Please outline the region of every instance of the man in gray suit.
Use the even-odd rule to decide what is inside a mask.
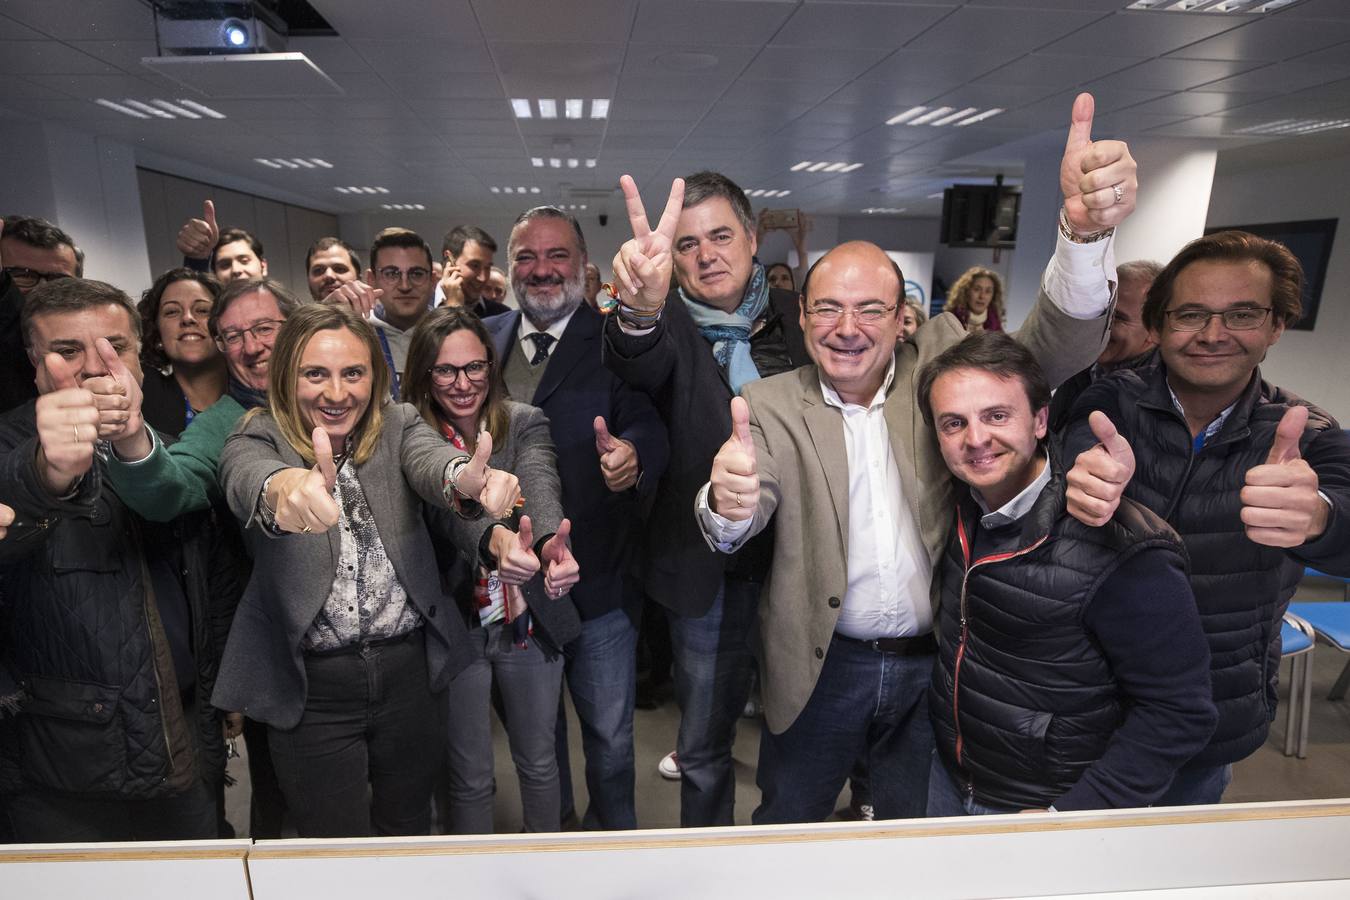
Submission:
[[[915,396],[916,373],[925,362],[967,336],[953,314],[938,316],[897,347],[904,278],[877,246],[855,241],[832,250],[815,265],[803,285],[801,322],[813,365],[747,385],[741,397],[731,400],[733,433],[714,459],[711,481],[694,501],[704,536],[717,551],[732,552],[775,520],[774,565],[760,600],[758,646],[765,717],[758,773],[763,802],[754,815],[755,824],[819,821],[829,815],[855,759],[868,759],[877,818],[923,816],[933,739],[924,700],[934,658],[932,573],[945,539],[953,493],[932,429],[923,422]],[[1130,212],[1135,191],[1134,164],[1124,143],[1090,141],[1091,97],[1079,96],[1062,169],[1065,202],[1059,242],[1033,310],[1018,334],[1056,385],[1095,357],[1106,335],[1112,294],[1111,229]]]

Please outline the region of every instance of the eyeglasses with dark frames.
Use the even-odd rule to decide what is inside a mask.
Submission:
[[[1231,331],[1253,330],[1264,324],[1272,309],[1271,307],[1238,307],[1216,312],[1200,309],[1191,309],[1169,310],[1165,314],[1173,330],[1181,332],[1197,332],[1206,328],[1210,320],[1215,317],[1221,318],[1225,328]]]
[[[480,384],[487,379],[490,369],[490,363],[486,360],[475,360],[460,366],[445,364],[433,366],[429,369],[433,383],[440,387],[449,387],[455,384],[462,372],[471,384]]]

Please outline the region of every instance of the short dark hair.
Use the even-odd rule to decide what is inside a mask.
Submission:
[[[213,338],[219,338],[219,320],[233,303],[243,297],[256,292],[265,290],[275,298],[283,320],[287,318],[301,306],[301,302],[278,281],[271,278],[259,279],[235,279],[228,282],[224,287],[214,303],[208,325],[209,331]]]
[[[242,241],[247,242],[256,258],[260,260],[265,260],[265,254],[262,243],[251,233],[243,229],[235,228],[230,228],[221,232],[211,255],[211,264],[214,269],[217,254],[222,247],[231,243]]]
[[[576,217],[556,206],[546,205],[532,208],[522,213],[513,223],[511,233],[508,239],[508,255],[513,247],[516,230],[522,225],[534,219],[541,218],[550,218],[565,221],[570,225],[576,238],[580,253],[584,256],[588,256],[586,241],[580,224]]]
[[[317,253],[326,251],[338,246],[346,251],[354,268],[359,274],[361,267],[358,254],[345,242],[336,236],[326,236],[315,241],[307,250],[305,261],[305,268],[307,273],[313,258]]]
[[[63,245],[71,247],[77,258],[77,278],[82,270],[82,253],[77,249],[71,236],[57,226],[42,218],[17,215],[6,215],[4,219],[3,231],[0,236],[19,240],[33,247],[41,249],[52,249]]]
[[[486,247],[495,254],[498,250],[498,246],[494,239],[482,228],[472,225],[460,225],[447,232],[443,240],[443,253],[447,253],[456,258],[461,255],[465,244],[470,241],[476,242]]]
[[[715,197],[722,197],[729,202],[738,219],[749,235],[753,236],[756,231],[751,205],[744,191],[730,179],[720,173],[704,170],[685,177],[685,189],[682,209],[688,209]]]
[[[430,246],[419,234],[409,229],[398,227],[388,227],[377,233],[372,242],[370,253],[371,269],[375,268],[380,250],[391,247],[397,247],[413,249],[421,249],[426,255],[429,269],[435,263]]]
[[[1030,350],[1006,333],[1000,332],[978,332],[950,347],[928,362],[919,372],[917,392],[924,421],[931,427],[935,424],[931,401],[931,393],[936,380],[943,375],[959,369],[973,369],[987,372],[1003,379],[1017,378],[1023,383],[1032,412],[1037,411],[1047,406],[1051,399],[1051,388],[1042,369]]]
[[[1179,274],[1190,264],[1201,261],[1242,262],[1260,262],[1272,272],[1271,306],[1275,321],[1286,325],[1297,321],[1302,313],[1303,269],[1298,259],[1284,244],[1238,230],[1227,230],[1203,236],[1188,243],[1158,274],[1149,290],[1142,314],[1143,324],[1152,331],[1161,332],[1165,323],[1165,313],[1170,302],[1174,283]]]
[[[141,320],[136,308],[128,295],[112,285],[101,281],[76,278],[63,278],[41,283],[25,296],[21,312],[21,330],[25,347],[32,349],[33,319],[44,315],[76,312],[108,305],[121,306],[127,314],[133,335],[139,341],[141,337]]]
[[[211,299],[213,310],[222,290],[220,283],[210,274],[186,267],[177,267],[162,273],[142,296],[137,306],[141,325],[142,341],[141,359],[151,367],[162,369],[170,362],[159,343],[159,329],[157,319],[163,295],[170,285],[183,281],[193,281],[201,285]]]
[[[1163,270],[1163,265],[1153,260],[1145,259],[1140,259],[1117,264],[1116,268],[1117,276],[1117,282],[1122,284],[1128,281],[1145,281],[1152,283]]]

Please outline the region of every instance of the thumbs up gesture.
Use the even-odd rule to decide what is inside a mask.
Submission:
[[[593,422],[596,440],[596,450],[599,455],[602,473],[608,489],[614,492],[621,492],[636,485],[640,472],[639,460],[635,446],[629,441],[614,437],[609,431],[605,419],[598,415]]]
[[[8,528],[15,520],[15,513],[12,508],[0,502],[0,540],[3,540],[7,533]]]
[[[1125,142],[1112,140],[1093,141],[1091,134],[1096,103],[1090,93],[1078,94],[1072,107],[1071,122],[1060,171],[1060,180],[1065,212],[1070,228],[1077,234],[1086,235],[1119,225],[1133,211],[1137,198],[1136,164]]]
[[[462,496],[478,502],[489,516],[496,518],[504,518],[510,514],[521,498],[518,479],[514,474],[498,469],[493,469],[488,465],[493,449],[491,433],[484,431],[479,433],[470,462],[459,472],[455,482],[455,490]]]
[[[556,531],[542,546],[540,554],[545,576],[545,587],[550,597],[559,598],[580,580],[579,565],[571,551],[569,541],[571,526],[569,519],[564,518]]]
[[[1318,475],[1301,456],[1299,442],[1308,421],[1308,407],[1295,405],[1288,408],[1277,427],[1276,434],[1265,463],[1249,469],[1240,496],[1242,503],[1240,515],[1248,538],[1256,543],[1274,547],[1296,547],[1321,535],[1327,525],[1329,506],[1318,493]]]
[[[1135,470],[1134,455],[1129,444],[1106,415],[1100,411],[1093,411],[1089,418],[1089,425],[1099,444],[1080,454],[1066,477],[1066,497],[1068,513],[1083,523],[1094,527],[1104,525],[1113,515]]]
[[[748,520],[754,515],[759,501],[760,484],[757,468],[756,449],[750,429],[748,405],[742,397],[733,397],[730,408],[733,427],[732,433],[714,458],[709,497],[712,510],[727,519],[734,521]]]
[[[66,494],[92,466],[100,416],[93,394],[77,384],[78,368],[56,353],[48,353],[38,374],[38,383],[43,392],[36,403],[36,424],[38,436],[37,468],[47,489],[56,496]]]
[[[303,534],[322,533],[340,521],[340,511],[333,493],[337,480],[337,472],[329,436],[321,427],[316,427],[312,434],[316,463],[311,469],[295,468],[284,469],[273,476],[269,485],[267,501],[275,511],[274,517],[277,527],[284,531]]]
[[[99,412],[98,435],[100,439],[118,442],[131,435],[141,434],[143,430],[142,406],[143,400],[139,372],[134,372],[127,366],[107,338],[97,338],[95,348],[106,374],[85,379],[81,387],[91,392]]]
[[[190,218],[181,228],[178,234],[176,244],[178,250],[186,257],[196,259],[209,259],[219,238],[219,229],[217,225],[213,201],[207,200],[203,202],[203,218]]]
[[[540,562],[533,549],[532,523],[528,515],[520,518],[519,532],[514,532],[504,526],[494,526],[489,541],[489,551],[497,562],[497,570],[502,583],[509,585],[522,585],[540,570]]]

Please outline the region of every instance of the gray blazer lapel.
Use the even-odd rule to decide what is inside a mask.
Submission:
[[[820,389],[817,370],[813,365],[801,370],[804,409],[803,416],[823,470],[836,518],[836,523],[846,556],[848,548],[848,505],[849,483],[848,460],[842,418],[839,411],[826,405]]]

